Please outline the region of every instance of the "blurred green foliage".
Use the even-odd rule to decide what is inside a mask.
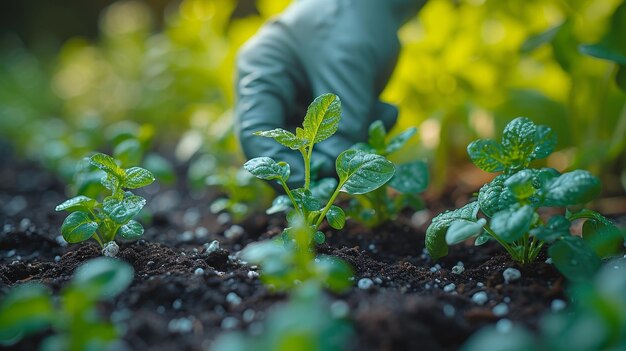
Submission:
[[[399,34],[404,47],[392,80],[383,94],[385,100],[399,105],[401,113],[398,126],[391,134],[420,125],[419,137],[410,142],[414,145],[394,155],[394,161],[403,163],[418,157],[432,159],[433,187],[439,190],[447,182],[450,168],[466,162],[465,146],[472,139],[493,137],[512,118],[523,114],[551,127],[560,136],[557,150],[545,163],[561,171],[580,167],[608,177],[608,192],[621,191],[616,173],[622,171],[625,160],[626,98],[617,85],[624,70],[616,68],[625,53],[619,34],[626,11],[616,11],[624,0],[509,0],[429,0],[416,19],[409,21]],[[186,0],[166,6],[164,18],[156,18],[146,3],[136,0],[114,2],[101,13],[100,36],[94,40],[77,37],[67,40],[55,57],[37,57],[18,44],[6,44],[0,53],[0,117],[3,125],[0,136],[9,139],[26,156],[42,160],[53,169],[64,170],[91,150],[113,148],[102,131],[115,122],[126,120],[155,127],[155,147],[177,143],[176,154],[180,161],[199,158],[198,153],[218,155],[220,168],[227,169],[242,162],[231,128],[232,119],[234,58],[239,47],[270,17],[280,12],[289,4],[289,0],[259,0],[256,4],[259,13],[243,17],[233,15],[240,4],[237,0]],[[608,58],[590,48],[604,47],[613,50],[612,61],[597,58]]]

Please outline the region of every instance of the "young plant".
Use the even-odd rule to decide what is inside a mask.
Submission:
[[[290,174],[290,165],[284,162],[278,162],[268,157],[258,157],[250,160],[244,164],[244,168],[257,177],[266,180],[276,180],[281,185],[290,201],[293,208],[287,216],[290,223],[296,218],[300,218],[307,226],[313,239],[317,243],[322,243],[326,240],[324,234],[318,230],[320,225],[326,218],[331,228],[340,229],[345,225],[345,213],[341,208],[333,204],[340,192],[345,192],[352,195],[368,193],[378,188],[387,182],[393,176],[395,169],[394,165],[383,156],[367,153],[360,150],[350,149],[342,152],[336,160],[336,169],[338,177],[338,182],[325,205],[313,193],[311,187],[311,159],[314,145],[325,140],[334,134],[337,130],[341,115],[340,99],[334,94],[325,94],[316,98],[309,107],[305,116],[302,128],[297,128],[295,134],[279,128],[275,130],[255,132],[256,135],[273,138],[282,145],[300,152],[304,161],[305,178],[303,187],[296,189],[290,189],[287,184]],[[290,228],[286,228],[284,233],[289,237]]]
[[[61,234],[68,243],[77,243],[93,238],[102,247],[104,256],[116,256],[118,247],[114,240],[118,233],[122,238],[131,240],[136,239],[142,235],[144,231],[143,225],[132,219],[139,214],[147,201],[142,197],[135,195],[126,189],[137,189],[151,184],[154,180],[152,173],[140,167],[121,168],[115,159],[105,154],[97,153],[89,158],[90,163],[104,172],[105,176],[101,178],[101,184],[110,191],[111,195],[104,198],[101,204],[95,199],[82,195],[77,196],[66,201],[56,207],[56,211],[66,210],[71,213],[64,221],[61,228]]]
[[[527,118],[520,117],[512,121],[505,127],[501,143],[491,140],[476,140],[466,148],[473,163],[487,172],[503,172],[483,187],[478,192],[478,199],[457,210],[445,212],[434,218],[426,233],[426,247],[431,256],[435,260],[447,254],[449,246],[476,236],[475,245],[480,245],[491,239],[495,240],[509,253],[513,260],[524,264],[534,261],[545,244],[550,245],[548,253],[557,268],[569,279],[576,280],[589,278],[600,265],[600,257],[582,237],[570,235],[571,221],[587,217],[601,233],[614,233],[616,229],[609,220],[597,213],[589,210],[573,212],[567,206],[582,204],[594,198],[600,191],[599,180],[586,171],[578,170],[562,174],[551,168],[529,168],[531,161],[547,157],[553,150],[556,144],[556,138],[549,127],[535,124]],[[538,215],[538,210],[543,207],[566,208],[564,215],[555,215],[545,221]],[[601,241],[623,241],[620,235],[602,235]],[[485,217],[477,217],[480,211]]]
[[[89,261],[77,269],[69,286],[64,289],[60,299],[53,298],[48,288],[40,284],[29,283],[13,288],[0,302],[0,346],[12,346],[27,336],[51,329],[54,333],[44,339],[40,346],[40,350],[68,350],[72,351],[89,350],[110,350],[117,339],[119,332],[116,326],[100,318],[97,309],[98,302],[111,299],[126,289],[133,280],[133,268],[125,262],[108,258],[101,257]]]
[[[365,194],[355,196],[350,203],[349,213],[354,218],[371,227],[375,227],[389,220],[394,219],[401,210],[407,207],[418,210],[423,208],[423,204],[418,194],[425,190],[429,182],[428,168],[425,162],[419,160],[403,164],[397,165],[395,173],[388,183],[375,190]],[[353,148],[380,155],[386,157],[403,147],[410,138],[416,133],[417,129],[413,127],[406,130],[394,137],[389,139],[385,127],[381,121],[375,121],[370,125],[368,143],[357,143]],[[392,188],[397,192],[396,196],[390,197],[388,188]]]
[[[271,188],[266,184],[253,176],[243,168],[228,168],[206,177],[206,185],[215,187],[224,194],[211,203],[210,207],[211,213],[218,213],[224,211],[230,215],[234,223],[238,223],[246,219],[249,215],[266,207],[272,198],[273,193]]]

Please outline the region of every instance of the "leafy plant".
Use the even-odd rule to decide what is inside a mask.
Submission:
[[[102,170],[106,175],[101,178],[101,184],[111,192],[110,196],[105,197],[101,203],[95,199],[82,195],[77,196],[66,201],[56,207],[56,211],[66,210],[71,213],[64,221],[61,228],[61,234],[68,243],[77,243],[93,238],[103,249],[103,254],[107,256],[116,256],[118,249],[117,244],[113,241],[118,233],[122,238],[131,240],[136,239],[142,235],[144,231],[143,225],[132,219],[139,214],[147,201],[142,197],[136,195],[125,189],[137,189],[151,184],[154,180],[152,173],[140,167],[121,168],[115,159],[105,154],[97,153],[89,158],[90,164]]]
[[[374,227],[396,217],[403,208],[408,207],[417,210],[423,208],[423,203],[417,194],[425,191],[429,181],[428,168],[425,162],[417,160],[412,162],[396,165],[395,173],[388,183],[368,193],[355,196],[350,203],[349,212],[351,216],[369,226]],[[417,129],[413,127],[406,130],[392,138],[388,138],[386,129],[381,121],[374,121],[369,128],[369,138],[367,143],[358,143],[353,148],[387,157],[402,148],[411,137],[416,133]],[[399,193],[391,198],[388,187]]]
[[[341,229],[345,223],[345,213],[341,208],[333,204],[340,192],[345,192],[349,194],[364,194],[372,191],[383,185],[393,176],[395,169],[394,165],[383,156],[367,153],[360,150],[350,149],[342,152],[336,159],[336,170],[339,178],[337,184],[325,205],[313,193],[311,187],[311,160],[314,145],[325,140],[334,134],[337,130],[341,115],[340,99],[335,95],[331,94],[325,94],[316,98],[309,107],[303,122],[302,128],[297,128],[295,134],[280,128],[268,131],[261,131],[254,134],[274,139],[282,145],[300,152],[304,161],[304,174],[305,178],[303,187],[291,190],[287,184],[290,174],[290,165],[284,162],[277,162],[269,157],[258,157],[250,160],[244,164],[244,168],[258,178],[277,181],[284,190],[291,203],[292,209],[287,216],[289,223],[299,217],[307,226],[314,241],[318,243],[324,243],[325,235],[319,231],[319,227],[326,217],[330,226],[336,229]],[[290,227],[285,230],[284,234],[289,237]]]
[[[242,333],[233,333],[220,336],[212,346],[212,350],[249,351],[266,351],[273,350],[277,351],[298,350],[325,351],[337,351],[344,350],[352,332],[352,328],[346,320],[347,309],[342,305],[331,305],[323,295],[319,287],[314,284],[303,284],[296,291],[288,303],[272,310],[268,314],[267,319],[263,322],[264,326],[263,333],[254,337],[249,337]]]
[[[63,291],[60,299],[54,298],[46,287],[40,284],[29,283],[13,288],[0,302],[0,346],[12,346],[27,336],[51,329],[55,333],[45,338],[40,346],[40,350],[68,350],[72,351],[93,350],[107,350],[118,338],[118,328],[100,317],[97,310],[97,302],[111,299],[126,289],[133,279],[133,268],[125,262],[108,258],[100,257],[87,262],[77,269],[71,282]]]
[[[604,232],[613,232],[617,230],[608,219],[591,210],[571,211],[567,209],[564,215],[554,215],[545,222],[537,211],[543,207],[561,208],[584,203],[594,198],[600,191],[600,182],[587,171],[577,170],[562,174],[551,168],[529,168],[531,161],[547,157],[553,150],[556,144],[556,137],[549,127],[535,124],[527,118],[520,117],[512,121],[505,127],[501,143],[491,140],[476,140],[466,148],[473,163],[487,172],[503,172],[483,187],[478,192],[478,199],[457,210],[445,212],[434,218],[426,233],[426,248],[434,260],[447,254],[449,246],[476,236],[475,245],[480,245],[491,239],[496,240],[510,255],[514,260],[524,264],[534,261],[545,243],[550,245],[548,253],[557,268],[570,279],[585,279],[591,276],[601,264],[598,253],[580,237],[570,235],[571,221],[582,218],[587,218]],[[623,241],[621,235],[602,235],[609,241]],[[480,210],[485,218],[477,217]]]
[[[487,327],[474,334],[461,349],[467,351],[490,350],[529,351],[533,350],[568,351],[622,350],[626,348],[626,289],[626,259],[621,258],[607,262],[592,280],[577,283],[569,289],[570,305],[566,310],[549,313],[543,316],[539,325],[539,332],[534,335],[524,327],[517,325],[507,328]]]
[[[211,203],[210,207],[211,213],[218,213],[224,211],[231,215],[233,222],[237,223],[243,220],[256,210],[260,210],[264,205],[266,208],[271,198],[272,192],[271,188],[242,168],[237,169],[231,168],[230,169],[219,172],[206,177],[206,184],[217,188],[225,196],[221,196]]]

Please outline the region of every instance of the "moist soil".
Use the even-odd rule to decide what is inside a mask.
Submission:
[[[479,247],[462,244],[451,247],[449,255],[435,263],[424,252],[424,234],[432,214],[424,212],[417,215],[403,213],[396,220],[376,229],[369,229],[352,221],[340,232],[323,227],[328,239],[317,251],[344,259],[354,267],[354,286],[344,294],[327,294],[331,300],[344,300],[350,307],[350,317],[356,332],[349,346],[349,350],[456,350],[475,330],[504,318],[535,328],[542,313],[548,310],[553,299],[563,299],[563,277],[541,255],[537,262],[523,267],[510,260],[498,246],[489,244]],[[248,243],[280,233],[283,222],[280,216],[257,215],[239,224],[244,231],[238,233],[224,215],[217,216],[209,211],[209,204],[218,194],[187,189],[182,181],[170,187],[151,186],[139,194],[148,198],[148,206],[153,214],[144,220],[146,231],[142,240],[121,243],[118,257],[134,266],[136,276],[131,286],[113,300],[101,304],[102,313],[123,328],[122,342],[129,350],[207,350],[218,335],[229,330],[246,330],[261,323],[269,310],[286,300],[286,295],[268,291],[255,275],[256,268],[238,262],[235,254]],[[94,243],[67,245],[60,237],[59,229],[66,213],[55,212],[54,207],[68,198],[63,184],[51,174],[34,164],[3,157],[0,166],[0,298],[14,286],[26,282],[41,282],[57,294],[70,280],[75,269],[89,259],[100,256],[100,248]],[[12,346],[16,350],[33,350],[44,335],[37,335]],[[502,273],[508,267],[518,268],[523,275],[517,281],[505,283]],[[489,300],[482,305],[472,302],[472,295],[480,291],[487,293]],[[367,290],[359,289],[356,283],[363,278],[371,278],[375,284]],[[220,249],[207,255],[204,245],[214,240],[220,241]],[[509,310],[499,317],[493,313],[493,306],[505,303]],[[226,296],[233,292],[242,299],[240,303],[227,302]],[[452,268],[461,261],[465,269],[461,274],[452,274]],[[426,203],[429,208],[442,209],[441,203]],[[179,171],[184,179],[184,166]]]

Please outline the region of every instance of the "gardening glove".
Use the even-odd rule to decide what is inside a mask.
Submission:
[[[301,125],[308,105],[315,97],[328,92],[338,95],[342,102],[342,117],[336,134],[314,147],[312,164],[320,166],[318,177],[335,176],[335,158],[356,143],[367,141],[369,125],[376,120],[382,120],[388,131],[395,124],[398,112],[394,106],[381,102],[378,98],[388,81],[395,66],[400,47],[397,31],[404,22],[416,14],[426,0],[301,0],[293,3],[277,18],[269,22],[240,49],[237,60],[237,96],[235,129],[246,157],[268,156],[291,165],[290,186],[301,186],[304,179],[304,169],[299,152],[287,149],[273,140],[252,135],[254,132],[281,128],[293,131]]]

